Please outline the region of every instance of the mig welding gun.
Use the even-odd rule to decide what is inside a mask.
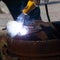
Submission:
[[[29,20],[30,18],[31,17],[27,14],[30,12],[36,7],[39,6],[40,2],[40,0],[29,0],[25,8],[23,9],[21,14],[17,17],[17,21],[25,23],[24,22],[25,20]]]

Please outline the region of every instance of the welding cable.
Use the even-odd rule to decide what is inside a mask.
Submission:
[[[57,31],[57,30],[53,24],[52,23],[49,16],[48,8],[47,3],[45,3],[45,7],[47,18],[49,22],[49,24],[56,33]],[[55,34],[54,35],[56,38]]]
[[[49,15],[47,3],[45,3],[45,8],[48,21],[53,29],[54,29],[56,28],[52,25]]]
[[[47,3],[45,5],[46,14],[49,22],[51,21],[49,15]]]

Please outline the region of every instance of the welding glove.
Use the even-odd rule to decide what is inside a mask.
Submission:
[[[30,16],[27,14],[21,13],[17,18],[17,19],[18,22],[22,22],[24,25],[25,21],[30,20]]]

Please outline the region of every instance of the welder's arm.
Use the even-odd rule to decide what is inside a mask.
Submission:
[[[31,11],[36,7],[33,0],[29,0],[26,7],[21,11],[25,14],[27,14]]]

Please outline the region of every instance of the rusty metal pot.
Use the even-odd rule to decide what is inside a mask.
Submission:
[[[5,38],[8,46],[7,46],[7,49],[9,53],[17,55],[21,60],[40,60],[41,59],[41,60],[49,60],[50,59],[51,60],[51,59],[57,59],[57,55],[59,59],[59,55],[60,55],[60,39],[51,39],[51,40],[47,40],[46,39],[44,40],[45,39],[39,40],[38,39],[34,41],[34,40],[29,40],[28,39],[27,40],[26,39],[24,40],[24,39],[22,39],[22,37],[18,37],[17,35],[16,37],[11,39],[9,36],[6,36]],[[41,35],[42,33],[40,33],[38,32],[38,33],[34,33],[37,34],[37,36],[41,37]],[[45,37],[42,35],[43,38]],[[39,34],[38,33],[39,33]]]

